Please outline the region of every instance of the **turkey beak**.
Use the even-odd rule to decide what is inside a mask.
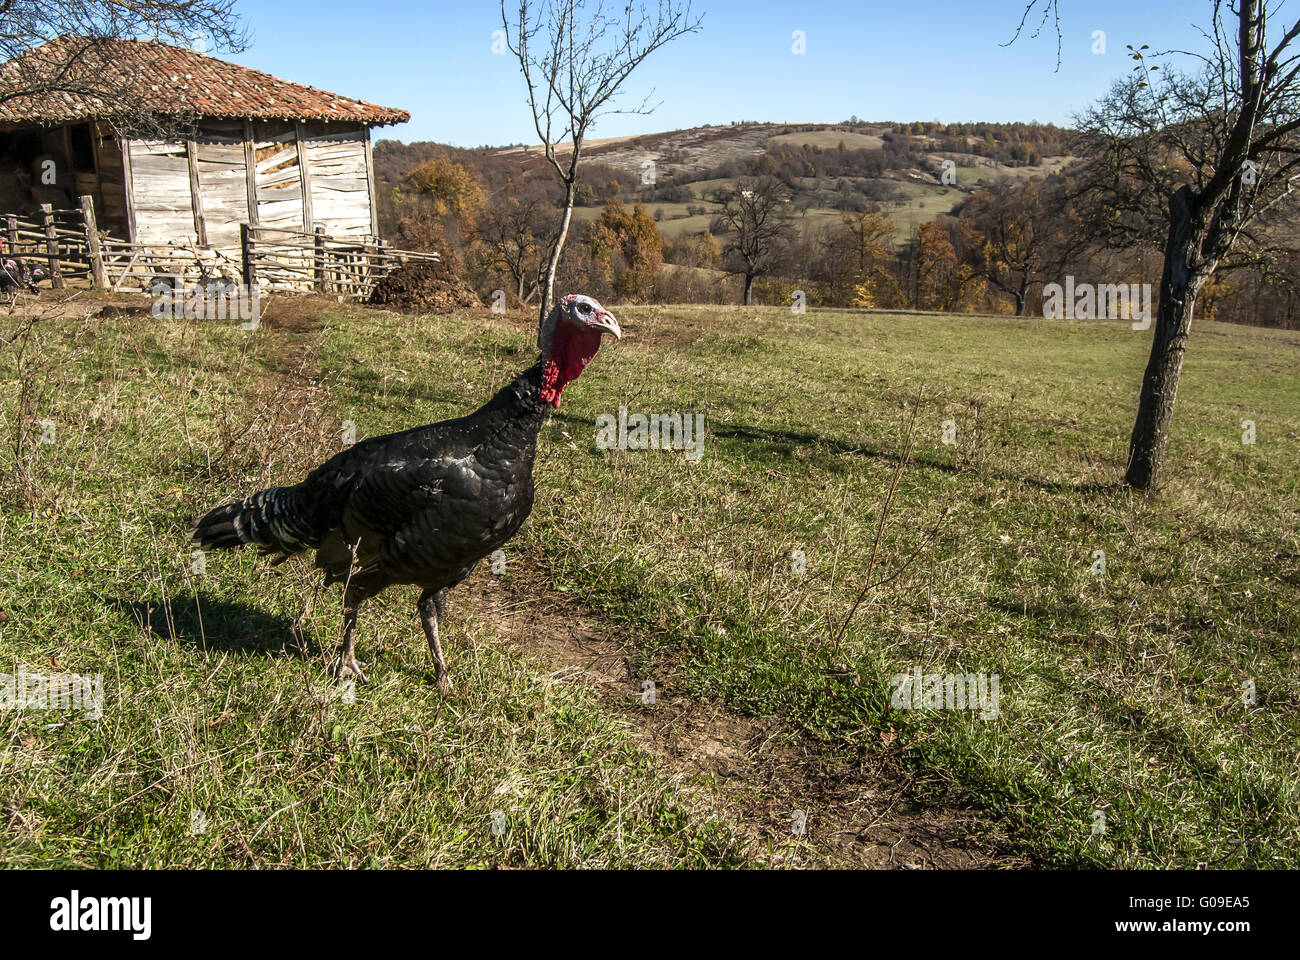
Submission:
[[[621,329],[615,317],[607,311],[602,311],[590,325],[594,329],[613,334],[617,340],[621,340],[622,334]]]

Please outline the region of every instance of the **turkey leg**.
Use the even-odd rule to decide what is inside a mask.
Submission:
[[[359,604],[355,600],[345,599],[345,627],[344,640],[340,649],[339,658],[334,671],[336,679],[341,682],[352,679],[364,684],[369,682],[354,656],[354,638]]]
[[[441,693],[445,696],[452,694],[452,686],[440,641],[439,624],[444,615],[448,592],[445,588],[439,591],[427,590],[421,596],[418,606],[422,623],[424,628],[435,665],[436,679]]]

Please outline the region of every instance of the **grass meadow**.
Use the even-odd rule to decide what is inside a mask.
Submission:
[[[756,821],[757,797],[804,787],[767,780],[728,786],[654,746],[632,686],[611,692],[554,663],[528,633],[507,643],[482,597],[561,596],[600,637],[617,639],[640,679],[811,752],[849,821],[869,819],[882,786],[926,810],[975,812],[994,864],[1076,867],[1293,867],[1300,864],[1300,523],[1300,334],[1200,323],[1190,343],[1164,490],[1148,498],[1118,486],[1150,336],[1121,323],[729,307],[632,307],[616,311],[629,336],[600,353],[541,434],[534,516],[508,550],[504,577],[482,567],[453,598],[444,634],[458,695],[440,699],[414,612],[415,590],[395,589],[363,608],[357,648],[373,682],[354,690],[333,685],[326,671],[341,629],[339,602],[301,558],[273,569],[250,553],[192,556],[184,534],[197,513],[237,494],[296,480],[343,442],[468,413],[535,357],[535,333],[527,317],[401,315],[316,301],[274,301],[256,332],[231,323],[158,320],[136,307],[75,311],[28,326],[17,316],[0,322],[0,672],[103,674],[103,717],[39,710],[0,710],[0,863],[14,867],[722,867],[841,865],[814,821],[805,835]],[[596,417],[629,412],[705,415],[703,453],[598,449]],[[998,715],[896,703],[896,676],[915,672],[999,677]]]

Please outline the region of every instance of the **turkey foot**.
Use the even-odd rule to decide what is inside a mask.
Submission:
[[[364,685],[369,682],[358,661],[349,653],[340,655],[332,671],[334,678],[340,683],[344,683],[351,679]]]
[[[439,673],[437,677],[437,684],[441,695],[445,698],[451,698],[454,694],[454,688],[449,675],[444,665]]]
[[[345,602],[344,619],[344,638],[333,673],[336,680],[341,683],[351,680],[364,684],[369,682],[355,657],[354,648],[354,637],[359,605],[349,597]]]

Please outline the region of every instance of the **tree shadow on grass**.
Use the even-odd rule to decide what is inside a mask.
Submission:
[[[297,620],[268,613],[248,604],[218,600],[190,592],[177,595],[167,602],[119,599],[106,599],[105,605],[126,614],[140,627],[155,636],[174,639],[179,643],[207,652],[235,652],[306,658],[314,657],[320,649],[311,633]]]
[[[729,424],[712,426],[710,431],[714,437],[779,448],[798,446],[819,446],[839,454],[896,462],[899,455],[898,450],[845,442],[833,437],[813,433],[784,430],[771,430],[743,425]],[[993,473],[989,475],[1010,482],[1020,483],[1050,493],[1082,495],[1108,495],[1123,492],[1127,488],[1117,479],[1111,482],[1093,481],[1054,481],[1026,475]],[[954,464],[914,450],[911,461],[922,468],[949,474],[962,475],[970,472]]]
[[[743,425],[729,424],[711,426],[710,431],[715,438],[730,439],[755,444],[765,444],[776,447],[815,446],[831,450],[836,453],[892,461],[897,461],[898,452],[874,446],[850,443],[825,435],[787,430],[771,430]],[[919,455],[914,451],[912,460],[922,467],[948,473],[957,473],[961,472],[956,466],[924,455]]]
[[[1032,621],[1041,626],[1048,638],[1054,643],[1073,643],[1077,641],[1068,638],[1086,636],[1094,626],[1090,612],[1085,605],[1076,598],[1064,597],[1055,602],[1034,601],[1036,602],[1018,601],[1013,597],[993,597],[984,599],[989,608]]]

